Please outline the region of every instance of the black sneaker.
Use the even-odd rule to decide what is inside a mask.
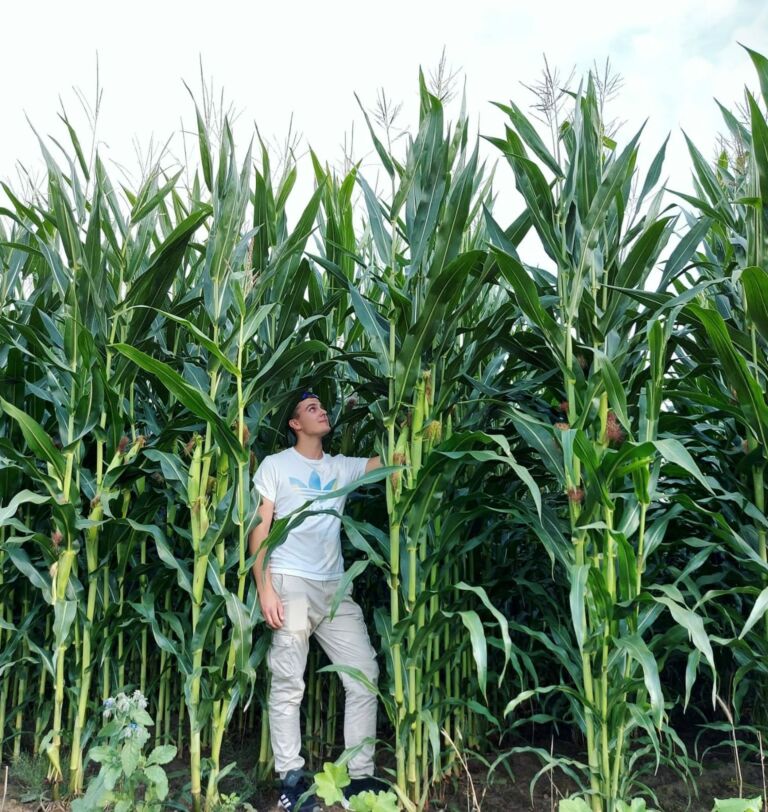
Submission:
[[[348,799],[355,795],[365,792],[372,792],[376,793],[389,790],[389,784],[371,775],[354,778],[351,778],[350,784],[343,789],[344,795]]]
[[[300,798],[307,793],[310,785],[300,770],[290,770],[282,781],[281,792],[278,804],[280,809],[286,812],[321,812],[322,808],[314,794],[308,795],[306,799],[299,805]]]

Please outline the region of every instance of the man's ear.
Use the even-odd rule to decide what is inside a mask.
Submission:
[[[296,435],[300,430],[300,423],[297,418],[292,418],[288,420],[288,425],[294,432]]]

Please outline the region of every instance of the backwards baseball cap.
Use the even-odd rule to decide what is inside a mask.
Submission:
[[[285,425],[289,437],[296,437],[295,433],[289,424],[291,419],[293,419],[294,412],[300,403],[308,399],[314,398],[320,400],[319,396],[310,390],[304,390],[298,395],[287,413]]]
[[[314,398],[320,400],[319,396],[310,390],[306,390],[301,392],[296,401],[294,408],[303,401],[307,399]]]

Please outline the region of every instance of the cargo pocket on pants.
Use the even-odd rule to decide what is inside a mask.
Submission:
[[[306,650],[302,639],[298,636],[289,632],[275,631],[273,637],[267,659],[269,669],[273,676],[282,680],[289,680],[293,682],[303,682],[303,674],[306,663]]]

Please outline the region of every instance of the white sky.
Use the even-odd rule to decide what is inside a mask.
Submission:
[[[107,160],[135,168],[136,146],[163,142],[184,123],[194,125],[193,108],[182,79],[200,94],[200,65],[239,113],[235,133],[244,150],[256,121],[265,137],[283,138],[292,114],[295,127],[325,162],[338,163],[344,138],[355,121],[355,158],[365,157],[371,149],[353,93],[371,106],[380,86],[395,100],[404,102],[403,123],[416,125],[418,65],[433,70],[445,45],[448,62],[466,77],[468,107],[481,134],[502,134],[504,117],[488,103],[512,98],[525,109],[533,98],[519,83],[538,79],[544,53],[566,75],[574,64],[579,73],[608,57],[624,79],[623,90],[608,112],[626,122],[618,138],[626,141],[646,117],[650,120],[640,144],[648,161],[668,132],[672,132],[666,169],[672,188],[688,187],[689,166],[680,129],[684,127],[705,155],[711,158],[721,121],[713,96],[729,107],[741,99],[743,86],[758,87],[749,57],[738,42],[768,53],[768,4],[763,0],[646,0],[640,4],[598,0],[562,2],[391,0],[383,3],[293,0],[287,3],[136,0],[128,3],[46,0],[38,3],[4,3],[0,61],[3,119],[0,128],[0,177],[16,185],[16,161],[22,161],[39,178],[38,149],[25,114],[41,133],[67,139],[56,115],[61,98],[84,141],[88,133],[73,86],[94,99],[96,51],[104,93],[99,132],[102,153]],[[511,176],[500,174],[500,201],[513,198]],[[303,184],[311,185],[311,167],[302,165]]]

